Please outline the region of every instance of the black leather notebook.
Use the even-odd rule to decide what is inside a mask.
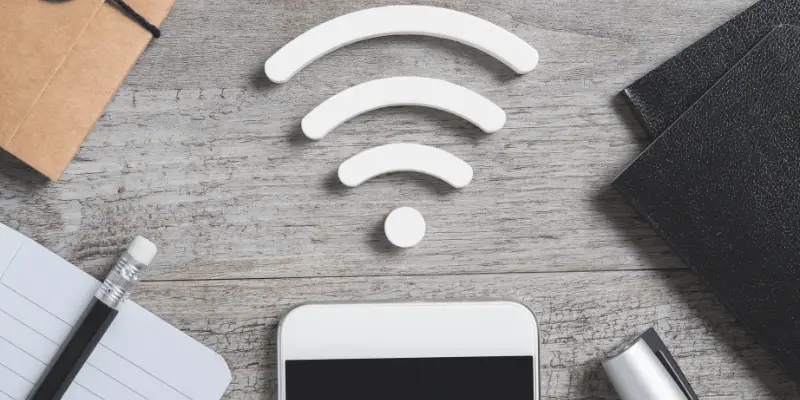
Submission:
[[[800,0],[761,0],[640,79],[624,90],[623,94],[651,137],[656,138],[675,121],[760,40],[776,26],[782,24],[791,24],[800,25]]]
[[[614,185],[655,229],[683,260],[756,337],[760,343],[771,351],[794,379],[800,383],[800,28],[781,26],[772,31],[616,178]]]

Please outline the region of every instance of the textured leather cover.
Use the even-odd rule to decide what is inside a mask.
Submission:
[[[614,185],[702,280],[756,337],[760,343],[771,351],[794,379],[800,383],[800,28],[783,26],[775,29],[732,69],[616,178]]]
[[[675,121],[760,40],[776,26],[782,24],[791,24],[800,25],[800,0],[762,0],[746,10],[643,77],[624,90],[623,94],[627,99],[648,133],[653,138],[657,137]]]

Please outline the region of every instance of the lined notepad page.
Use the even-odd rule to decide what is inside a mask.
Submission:
[[[81,317],[101,283],[33,241],[0,223],[0,400],[25,400],[77,320]],[[130,300],[123,305],[119,314],[64,396],[64,400],[219,400],[232,379],[228,366],[220,356],[136,304]]]

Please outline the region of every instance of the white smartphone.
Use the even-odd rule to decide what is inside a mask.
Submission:
[[[337,399],[360,400],[539,400],[539,339],[537,321],[527,306],[511,301],[480,301],[476,302],[394,303],[335,303],[302,305],[290,311],[281,322],[278,335],[279,400],[318,400]]]

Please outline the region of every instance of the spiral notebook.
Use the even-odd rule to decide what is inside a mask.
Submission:
[[[0,224],[0,400],[25,400],[58,349],[84,311],[99,286],[100,282],[35,242],[5,225]],[[231,379],[230,371],[222,357],[131,301],[127,301],[121,311],[64,396],[65,400],[220,400]]]

